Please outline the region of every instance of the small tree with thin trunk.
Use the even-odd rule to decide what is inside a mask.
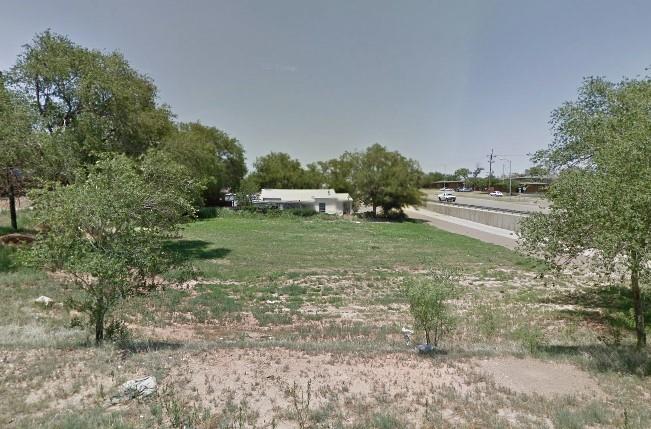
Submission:
[[[0,74],[0,194],[5,194],[9,201],[9,205],[11,225],[14,230],[18,229],[16,206],[16,200],[29,170],[35,163],[34,159],[37,148],[35,137],[32,128],[36,118],[32,114],[26,101],[18,94],[7,89],[2,74]]]
[[[651,262],[651,138],[651,79],[625,80],[617,84],[595,78],[587,80],[579,92],[578,101],[566,103],[551,115],[556,138],[549,148],[536,154],[533,160],[560,174],[546,195],[551,204],[549,213],[534,214],[521,224],[521,245],[524,250],[536,256],[544,256],[552,265],[563,265],[578,257],[581,264],[592,263],[592,269],[607,276],[607,281],[611,282],[613,277],[624,278],[629,282],[638,348],[646,345],[645,309],[642,284],[648,279]]]
[[[153,154],[138,163],[122,155],[103,157],[72,185],[66,186],[58,185],[32,193],[37,221],[44,226],[31,252],[34,260],[49,269],[63,272],[76,289],[69,297],[70,306],[88,315],[98,344],[104,339],[105,318],[121,301],[138,294],[149,292],[161,284],[160,275],[179,265],[179,258],[165,247],[165,243],[177,235],[179,222],[194,212],[192,203],[198,195],[199,188],[190,178],[185,170],[159,154]]]
[[[421,329],[425,332],[426,343],[437,346],[441,338],[453,328],[455,320],[448,302],[456,296],[455,276],[450,272],[444,271],[434,273],[428,277],[411,279],[407,282],[406,290],[411,312],[415,322],[415,329]]]

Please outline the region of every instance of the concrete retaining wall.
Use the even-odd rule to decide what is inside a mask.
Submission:
[[[434,203],[428,202],[426,208],[437,213],[460,218],[483,224],[517,232],[519,228],[518,224],[526,215],[493,211],[489,209],[480,209],[456,206],[455,205]]]

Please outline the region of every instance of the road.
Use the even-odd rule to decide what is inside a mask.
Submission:
[[[511,249],[517,248],[517,235],[511,231],[482,224],[450,216],[443,215],[423,208],[414,208],[410,207],[404,210],[410,218],[422,220],[431,225],[446,231],[474,238],[485,242],[502,246]]]
[[[529,196],[516,196],[492,197],[487,194],[478,192],[464,193],[455,192],[456,199],[456,203],[477,205],[489,208],[500,208],[530,212],[546,211],[548,206],[548,202],[542,198]],[[430,200],[436,201],[440,191],[428,189],[425,192]]]

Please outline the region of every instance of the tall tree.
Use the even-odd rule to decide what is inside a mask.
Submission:
[[[357,153],[346,151],[339,158],[335,158],[327,161],[320,161],[318,164],[324,177],[325,182],[329,188],[333,188],[336,192],[349,193],[353,193],[353,175],[355,167],[359,161],[359,154]]]
[[[238,190],[241,182],[246,173],[244,149],[237,139],[216,128],[203,125],[199,123],[180,123],[175,131],[162,143],[162,150],[167,153],[178,162],[190,169],[196,177],[201,178],[206,185],[204,196],[206,203],[213,204],[223,200],[223,189]]]
[[[298,160],[291,158],[287,153],[271,152],[270,154],[257,158],[254,164],[255,171],[252,173],[253,179],[261,188],[276,188],[281,189],[302,188],[306,188],[305,172]]]
[[[558,178],[551,186],[547,196],[551,204],[549,214],[534,214],[522,226],[523,248],[532,253],[545,256],[551,264],[585,255],[588,250],[595,267],[607,275],[624,271],[628,277],[638,348],[646,344],[644,309],[645,305],[641,284],[648,281],[651,265],[651,150],[651,79],[624,80],[618,83],[612,83],[599,78],[590,78],[583,83],[576,101],[566,103],[553,113],[552,118],[555,138],[549,148],[537,153],[532,160],[560,173]]]
[[[407,205],[417,205],[422,203],[423,195],[420,191],[420,186],[422,173],[416,161],[404,157],[398,152],[392,152],[378,144],[374,144],[361,154],[353,175],[354,190],[355,197],[363,203],[372,207],[374,215],[377,215],[377,208],[381,207],[386,215],[393,209],[401,211]]]
[[[87,175],[69,186],[54,185],[53,189],[43,189],[32,193],[37,221],[48,227],[38,237],[32,250],[33,260],[48,269],[66,272],[73,285],[82,293],[70,295],[70,304],[78,310],[87,314],[94,329],[96,342],[101,343],[104,338],[105,317],[122,301],[135,295],[147,293],[159,285],[161,274],[178,265],[180,261],[165,245],[168,240],[177,236],[179,221],[194,212],[192,202],[199,189],[184,168],[168,159],[162,160],[159,153],[152,158],[146,157],[140,165],[123,155],[101,155],[99,161],[90,167]]]
[[[463,180],[465,182],[467,182],[468,178],[469,177],[471,173],[469,169],[467,168],[460,168],[456,170],[455,170],[454,174],[455,178]]]
[[[12,86],[26,96],[40,116],[42,128],[51,135],[51,154],[77,158],[77,165],[93,161],[98,152],[117,152],[135,156],[158,144],[172,130],[170,109],[156,104],[156,87],[150,79],[134,70],[119,52],[106,53],[82,47],[74,43],[68,37],[47,31],[36,35],[32,42],[26,45],[8,76]],[[75,162],[68,160],[56,160],[55,165],[75,167]],[[64,180],[70,177],[69,172],[64,172],[54,179]]]
[[[4,194],[8,198],[9,202],[11,225],[14,230],[18,229],[16,206],[16,198],[27,178],[31,174],[31,170],[35,165],[35,157],[38,151],[33,128],[35,118],[25,100],[18,95],[8,90],[5,85],[3,77],[0,73],[0,194]]]

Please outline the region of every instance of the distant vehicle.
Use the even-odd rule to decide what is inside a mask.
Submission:
[[[472,192],[473,190],[473,188],[467,187],[461,187],[463,188],[459,188],[455,191],[460,192]]]
[[[445,187],[440,189],[440,192],[453,192],[454,190],[450,188]]]
[[[456,197],[451,190],[446,190],[448,191],[444,191],[438,195],[438,200],[441,202],[454,202],[456,201]]]
[[[503,195],[504,194],[500,191],[494,191],[489,194],[489,195],[495,197],[502,197]]]

